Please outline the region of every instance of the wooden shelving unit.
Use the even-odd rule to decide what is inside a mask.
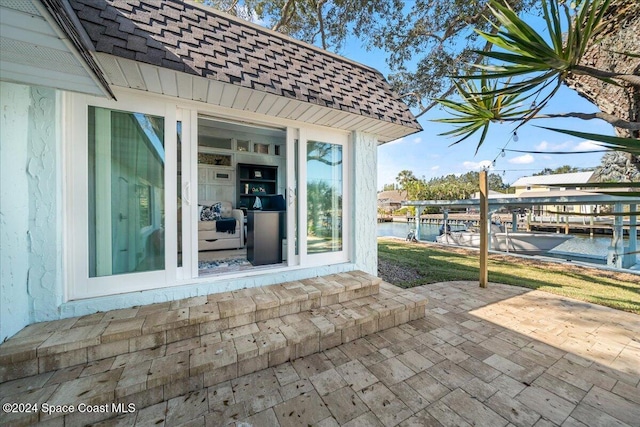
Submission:
[[[256,197],[260,197],[263,209],[269,209],[272,197],[277,195],[277,187],[278,166],[273,166],[261,165],[238,163],[237,168],[237,190],[238,194],[237,207],[241,209],[252,210],[255,202]]]

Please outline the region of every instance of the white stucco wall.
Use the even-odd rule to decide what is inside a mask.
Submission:
[[[352,136],[352,151],[353,167],[352,190],[352,203],[354,207],[352,222],[353,235],[351,239],[354,243],[353,258],[357,269],[361,270],[373,275],[377,275],[377,161],[377,139],[372,135],[356,132]]]
[[[29,203],[28,179],[25,172],[28,158],[28,120],[30,100],[30,87],[0,81],[0,240],[0,342],[13,335],[29,323],[29,300],[27,290],[28,266],[29,261],[27,237],[29,221],[27,216]]]
[[[61,277],[62,255],[61,177],[59,132],[61,120],[59,104],[55,90],[33,87],[30,94],[28,162],[26,167],[29,189],[29,226],[28,239],[29,261],[28,291],[30,298],[30,313],[33,321],[40,322],[59,318],[59,307],[63,299],[63,289]]]
[[[59,306],[63,297],[61,275],[61,231],[60,196],[61,192],[59,139],[58,132],[60,120],[55,90],[32,87],[4,82],[0,82],[2,116],[0,120],[0,286],[0,340],[13,335],[29,323],[59,318]]]

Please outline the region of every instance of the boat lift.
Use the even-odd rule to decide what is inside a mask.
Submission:
[[[609,205],[613,207],[613,212],[605,214],[581,214],[595,216],[614,216],[612,237],[607,256],[607,265],[616,268],[631,268],[636,264],[637,244],[637,220],[640,198],[636,193],[629,196],[611,195],[578,191],[550,191],[548,197],[539,196],[529,197],[522,195],[490,195],[487,199],[487,228],[491,229],[489,225],[491,214],[504,207],[512,213],[512,230],[517,232],[517,217],[521,209],[530,209],[534,206],[601,205]],[[445,228],[446,229],[449,208],[479,208],[483,222],[481,203],[481,199],[464,199],[462,200],[434,200],[410,201],[402,202],[403,206],[414,206],[416,210],[416,237],[419,237],[420,220],[418,220],[426,207],[438,207],[443,209]],[[624,217],[629,217],[628,225],[630,238],[625,246],[624,238],[623,221]],[[628,211],[624,212],[624,206],[628,206]]]

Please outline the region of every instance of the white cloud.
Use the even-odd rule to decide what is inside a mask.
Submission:
[[[431,171],[436,171],[440,169],[440,166],[438,165],[431,167]]]
[[[412,142],[415,144],[420,144],[422,142],[422,138],[420,137],[417,137],[413,138]]]
[[[576,145],[573,149],[573,151],[592,151],[601,150],[604,148],[595,142],[590,140],[585,140]]]
[[[516,164],[529,164],[534,162],[535,158],[530,154],[524,154],[526,155],[519,156],[508,160],[509,163]]]
[[[541,141],[536,147],[535,145],[535,150],[538,151],[546,151],[549,147],[550,144],[546,141]]]
[[[536,151],[568,151],[566,152],[575,151],[593,151],[600,150],[603,148],[593,141],[587,140],[577,143],[571,140],[560,143],[550,143],[547,141],[543,141],[536,145],[535,148]]]
[[[468,170],[481,170],[485,168],[488,169],[492,169],[492,162],[489,160],[483,160],[479,162],[475,162],[467,161],[463,162],[463,167]]]

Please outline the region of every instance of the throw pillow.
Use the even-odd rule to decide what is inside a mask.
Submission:
[[[221,218],[220,210],[221,212],[221,206],[220,202],[210,206],[204,206],[200,214],[200,221],[214,221]]]

